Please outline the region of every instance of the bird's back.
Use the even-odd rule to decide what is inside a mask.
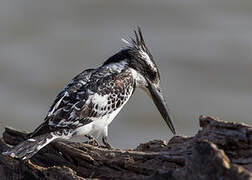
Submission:
[[[151,54],[146,45],[141,32],[140,28],[135,32],[135,39],[132,38],[132,43],[126,42],[128,46],[106,60],[101,66],[96,69],[89,69],[84,71],[75,77],[58,95],[50,108],[45,120],[34,132],[30,134],[29,139],[21,143],[10,150],[3,153],[12,157],[26,159],[31,157],[42,148],[51,142],[58,139],[68,139],[74,136],[79,135],[89,136],[90,134],[97,133],[102,136],[103,143],[106,147],[111,149],[113,147],[107,142],[108,130],[108,126],[115,117],[130,98],[135,88],[140,88],[147,92],[154,102],[162,116],[173,133],[175,134],[175,130],[168,112],[167,106],[160,89],[160,74]]]
[[[134,89],[134,81],[130,69],[126,67],[124,63],[113,63],[94,69],[89,69],[84,71],[71,80],[69,84],[59,93],[49,110],[48,114],[45,119],[45,122],[33,132],[31,136],[35,136],[46,133],[43,131],[54,131],[55,129],[66,128],[76,128],[97,120],[107,118],[110,123],[113,119],[111,115],[118,109],[121,109],[130,97]]]

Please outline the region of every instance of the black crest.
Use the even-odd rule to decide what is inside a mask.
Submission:
[[[150,52],[147,47],[144,39],[142,33],[141,29],[138,25],[137,30],[134,30],[134,34],[135,36],[134,38],[130,37],[131,42],[127,42],[129,41],[123,39],[123,41],[127,44],[126,48],[122,49],[122,50],[105,61],[103,65],[109,64],[112,63],[120,62],[120,61],[125,59],[129,60],[133,58],[136,59],[141,58],[141,56],[140,52],[144,52],[147,53],[150,58],[151,61],[155,64],[155,63],[153,60],[152,54]]]
[[[160,75],[157,68],[156,67],[156,63],[154,62],[152,54],[150,52],[147,47],[142,34],[140,27],[139,26],[137,32],[136,30],[134,31],[135,35],[135,39],[131,38],[132,44],[129,48],[130,48],[130,52],[133,57],[129,64],[129,66],[135,69],[150,80],[151,81],[155,83],[160,80]],[[142,55],[142,52],[146,53],[148,56],[150,61],[154,64],[155,68],[151,67],[150,66],[146,64],[146,60],[145,59]]]
[[[140,27],[138,27],[136,31],[135,29],[134,32],[135,38],[130,37],[131,42],[129,42],[123,39],[123,41],[127,44],[126,48],[125,48],[105,61],[103,65],[106,65],[112,63],[117,63],[124,60],[128,62],[128,66],[136,70],[136,71],[141,73],[144,77],[148,77],[149,80],[155,82],[156,80],[157,82],[160,77],[159,73],[157,68],[155,68],[151,67],[146,63],[146,59],[144,58],[149,58],[152,63],[156,67],[156,63],[154,62],[153,57],[147,47],[145,41],[143,37],[142,32]],[[143,53],[147,54],[149,56],[147,57],[143,57]]]
[[[124,41],[128,44],[127,49],[129,49],[129,53],[131,53],[131,55],[136,56],[137,56],[141,55],[140,52],[144,52],[147,53],[150,58],[150,59],[155,65],[155,61],[154,63],[152,55],[150,52],[147,47],[144,39],[142,33],[141,29],[138,25],[137,30],[134,30],[134,34],[135,36],[134,38],[130,37],[131,42],[127,42],[125,39]],[[136,58],[138,57],[134,57]]]
[[[135,30],[134,29],[135,39],[131,37],[130,37],[132,44],[131,42],[131,46],[128,47],[139,51],[143,51],[147,53],[148,52],[149,54],[149,51],[145,43],[142,33],[141,29],[138,25],[137,31]]]

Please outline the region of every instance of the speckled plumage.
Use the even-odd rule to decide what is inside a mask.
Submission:
[[[95,70],[91,70],[85,71],[72,80],[57,97],[50,109],[46,120],[50,126],[61,127],[65,127],[70,125],[78,127],[95,120],[100,118],[105,115],[110,114],[118,108],[129,98],[134,87],[134,82],[131,73],[128,69],[124,69],[118,72],[115,65],[114,67],[108,66],[103,66]]]
[[[120,111],[129,99],[137,87],[144,89],[153,99],[159,110],[174,134],[175,130],[168,115],[165,102],[160,91],[160,76],[156,65],[151,54],[147,48],[143,39],[140,29],[135,33],[136,39],[132,39],[132,44],[111,57],[99,67],[95,69],[89,69],[85,70],[71,80],[67,86],[60,92],[52,104],[44,121],[37,129],[29,135],[28,139],[4,154],[9,155],[16,158],[20,158],[24,159],[32,157],[36,152],[52,141],[59,138],[68,139],[74,136],[96,134],[97,136],[102,135],[104,144],[108,147],[111,147],[106,138],[108,134],[108,126]]]

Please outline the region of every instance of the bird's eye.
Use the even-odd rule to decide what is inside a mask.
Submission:
[[[156,72],[152,70],[148,70],[147,73],[148,78],[153,82],[156,81],[157,77],[157,72]]]

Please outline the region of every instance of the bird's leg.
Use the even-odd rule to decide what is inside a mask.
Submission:
[[[87,134],[87,135],[84,136],[90,140],[93,140],[95,138],[92,136]]]
[[[109,142],[108,144],[107,136],[103,136],[102,139],[104,145],[109,149],[114,149],[114,148]]]
[[[99,146],[99,144],[98,140],[91,135],[85,135],[85,138],[86,136],[89,140],[87,143],[94,146]]]

